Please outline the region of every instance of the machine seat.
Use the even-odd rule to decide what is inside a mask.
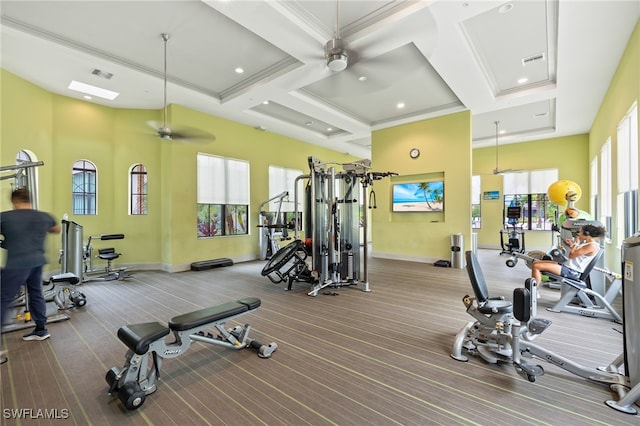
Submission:
[[[604,253],[604,248],[602,246],[590,262],[577,280],[564,277],[545,271],[541,273],[555,281],[564,284],[566,284],[576,289],[581,290],[587,288],[591,289],[590,280],[589,278],[590,274]]]
[[[478,311],[486,315],[495,314],[505,314],[512,313],[513,309],[513,305],[510,301],[499,298],[490,298],[488,292],[487,285],[477,258],[475,254],[471,251],[465,251],[466,261],[466,267],[476,299],[478,303]]]
[[[116,252],[114,248],[100,248],[102,249],[98,249],[98,257],[101,259],[110,261],[115,259],[119,257],[121,253]]]

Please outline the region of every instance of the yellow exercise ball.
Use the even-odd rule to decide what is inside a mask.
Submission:
[[[566,205],[567,201],[566,196],[568,192],[572,192],[575,194],[571,194],[571,201],[573,202],[578,201],[581,197],[581,190],[580,186],[576,183],[572,181],[568,180],[558,180],[549,186],[547,193],[549,197],[550,201],[558,205]]]

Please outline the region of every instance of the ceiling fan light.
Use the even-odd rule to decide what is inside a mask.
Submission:
[[[347,53],[345,49],[345,45],[343,40],[339,38],[335,38],[328,41],[325,46],[325,54],[327,61],[327,66],[330,70],[335,71],[342,71],[347,68],[348,62],[348,57]]]
[[[337,72],[342,71],[346,69],[348,65],[348,56],[343,51],[342,53],[329,55],[327,62],[327,67],[332,71]]]
[[[172,138],[172,132],[170,128],[166,127],[160,127],[158,130],[158,134],[162,140],[171,140]]]

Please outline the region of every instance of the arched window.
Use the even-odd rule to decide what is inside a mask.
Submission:
[[[95,165],[91,162],[87,160],[79,160],[74,163],[72,171],[72,208],[73,214],[80,215],[97,215],[97,170]]]
[[[36,155],[32,152],[27,150],[20,150],[16,156],[16,169],[11,171],[16,173],[13,175],[14,179],[14,183],[11,184],[12,190],[20,188],[25,188],[29,190],[31,198],[32,207],[37,210],[39,202],[38,199],[38,172],[37,167],[42,164],[37,159]]]
[[[15,183],[13,184],[14,188],[12,189],[23,188],[27,188],[32,193],[32,197],[34,196],[33,192],[33,188],[31,186],[37,184],[34,182],[29,182],[29,177],[27,174],[27,169],[18,169],[15,176]],[[17,153],[16,158],[16,165],[21,166],[31,163],[36,161],[32,153],[26,150],[22,150]]]
[[[146,215],[148,212],[148,199],[147,176],[147,171],[143,164],[136,164],[130,169],[129,200],[129,213],[132,215]]]

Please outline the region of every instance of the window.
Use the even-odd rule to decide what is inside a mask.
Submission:
[[[23,168],[15,170],[14,182],[12,185],[12,191],[19,188],[27,188],[31,194],[32,200],[32,204],[36,209],[37,203],[37,168],[33,167],[28,174],[27,169]],[[22,150],[16,154],[16,165],[23,165],[27,163],[31,163],[36,161],[29,152]]]
[[[601,173],[599,197],[600,199],[600,204],[599,221],[604,223],[606,230],[606,238],[610,239],[610,233],[612,222],[612,187],[611,183],[612,179],[611,164],[611,141],[610,137],[602,147],[600,154],[600,166]]]
[[[85,160],[79,160],[74,163],[72,171],[72,213],[78,215],[97,215],[97,171],[95,166],[92,162]]]
[[[626,238],[635,234],[638,229],[638,215],[637,211],[638,193],[638,134],[637,111],[637,104],[635,104],[619,124],[617,128],[617,153],[618,177],[617,218],[618,223],[617,230],[617,241],[621,242]]]
[[[197,153],[197,232],[198,238],[202,238],[226,235],[243,235],[248,234],[249,180],[249,165],[247,161],[231,159],[205,154]]]
[[[147,171],[143,164],[136,164],[130,169],[129,192],[130,195],[129,200],[129,215],[146,215],[148,212],[148,204]]]
[[[302,181],[298,181],[296,188],[296,178],[303,174],[301,170],[284,168],[276,166],[269,166],[269,199],[273,199],[268,206],[268,211],[272,217],[272,224],[276,224],[292,223],[295,219],[295,196],[297,190],[298,198],[298,230],[302,230],[302,208],[301,204],[304,196],[301,191],[302,187]],[[284,198],[281,204],[279,196],[285,192],[289,195]],[[272,216],[280,210],[280,217]]]
[[[590,204],[590,209],[595,220],[599,220],[599,187],[598,183],[599,179],[598,168],[598,155],[591,161],[590,168],[590,191],[591,195]]]
[[[472,229],[477,229],[481,228],[481,176],[472,176],[472,202],[471,207],[472,225]]]
[[[554,223],[557,207],[548,199],[547,190],[550,185],[558,180],[558,169],[553,169],[514,173],[505,173],[503,182],[504,188],[504,203],[503,216],[505,227],[514,227],[526,230],[551,230]],[[520,207],[520,218],[508,217],[509,207]]]

